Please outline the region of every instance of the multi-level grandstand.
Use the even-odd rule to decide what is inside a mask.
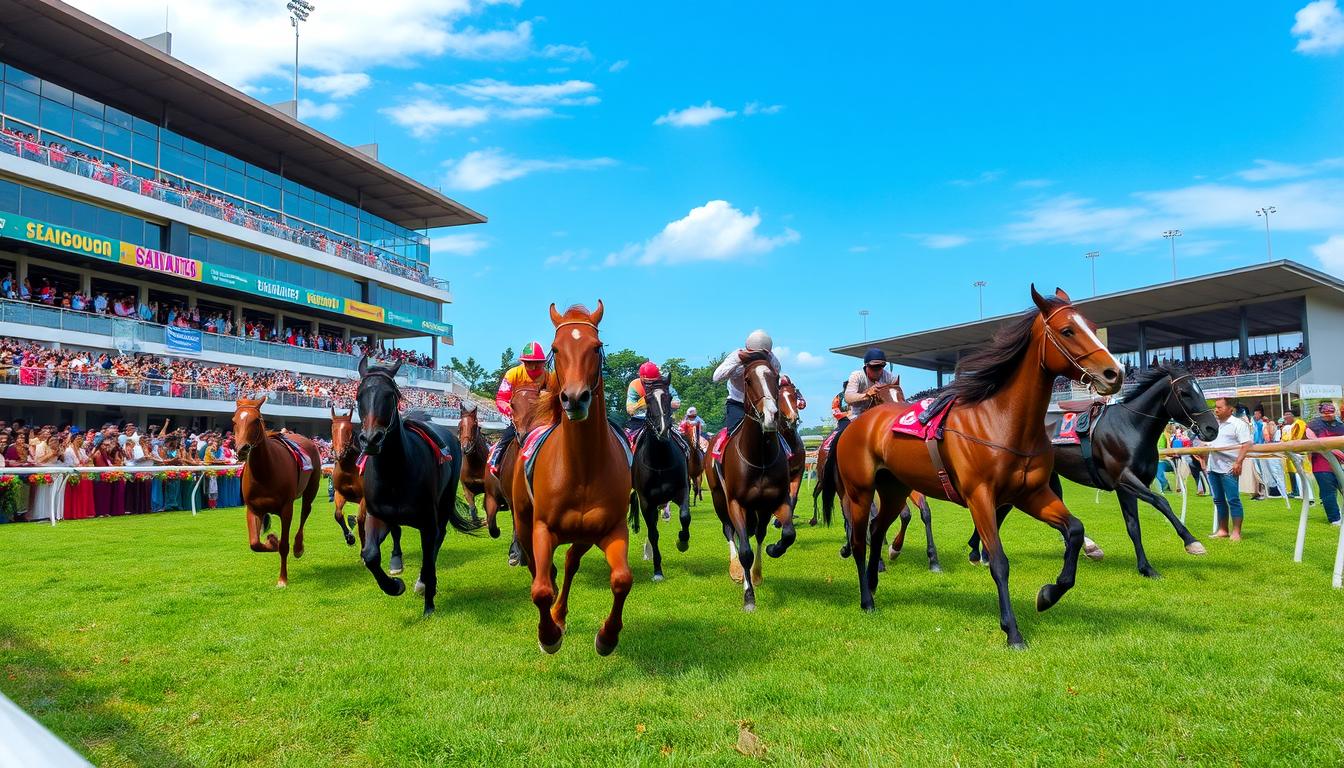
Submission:
[[[91,424],[132,419],[143,423],[173,416],[177,424],[219,424],[228,419],[234,397],[252,390],[269,394],[267,415],[275,424],[310,429],[327,415],[330,404],[347,404],[360,354],[403,357],[409,399],[451,423],[465,391],[440,364],[440,345],[452,342],[453,329],[442,316],[452,297],[448,283],[431,275],[429,229],[485,222],[485,217],[377,161],[376,147],[351,148],[177,60],[155,45],[136,40],[64,4],[42,0],[0,0],[0,71],[3,81],[0,123],[0,418],[26,418],[29,422]],[[406,353],[406,339],[430,339],[417,353]]]

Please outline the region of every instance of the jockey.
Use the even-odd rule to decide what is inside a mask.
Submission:
[[[745,382],[744,378],[745,370],[742,360],[753,352],[769,352],[770,365],[777,375],[781,368],[780,362],[772,351],[773,342],[770,336],[764,330],[755,330],[748,336],[744,348],[729,353],[713,373],[712,379],[715,383],[726,381],[728,390],[724,427],[731,433],[745,416]]]
[[[850,407],[844,396],[848,383],[848,379],[842,382],[842,387],[838,394],[833,398],[832,405],[832,415],[838,425],[842,423],[847,423],[850,415]]]
[[[874,347],[865,351],[863,368],[852,373],[846,383],[844,400],[850,406],[849,419],[846,423],[838,425],[837,433],[867,410],[877,404],[875,386],[897,383],[897,377],[886,369],[887,361],[884,353],[881,349]]]
[[[645,399],[646,388],[651,386],[662,378],[662,374],[657,365],[651,361],[646,361],[639,367],[638,376],[628,384],[626,399],[626,410],[629,417],[624,430],[633,442],[642,431],[646,423],[647,407]],[[674,412],[681,407],[678,393],[669,383],[668,392],[671,398],[671,407]]]
[[[804,410],[807,405],[806,399],[787,374],[781,374],[778,381],[780,388],[792,386],[796,397],[795,405],[799,411]]]
[[[685,417],[680,423],[678,427],[682,434],[690,441],[694,439],[698,431],[700,435],[704,434],[706,430],[705,422],[698,415],[697,409],[693,406],[687,409]]]
[[[517,438],[517,431],[512,419],[513,414],[511,403],[514,391],[517,387],[540,387],[545,377],[545,364],[546,356],[539,342],[533,341],[524,346],[518,358],[520,364],[508,370],[502,378],[498,388],[495,402],[499,413],[509,421],[508,425],[497,442],[490,456],[489,465],[492,472],[497,474],[499,462],[510,441]]]

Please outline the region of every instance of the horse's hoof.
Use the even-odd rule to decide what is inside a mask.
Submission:
[[[425,591],[425,585],[423,581],[418,578],[414,586],[414,590],[415,594],[419,595],[423,595]]]
[[[777,544],[770,544],[772,545],[767,545],[766,550],[767,555],[773,558],[780,558],[786,551]]]
[[[939,563],[931,563],[929,567],[929,571],[933,573],[942,573],[942,569]]]
[[[875,607],[871,602],[865,605],[861,604],[861,609],[864,613],[871,614],[875,613]]]
[[[664,575],[660,573],[655,573],[652,577],[652,581],[656,583],[664,581]]]
[[[814,527],[816,526],[818,522],[816,518],[815,517],[808,521],[809,528],[810,527]]]
[[[1042,612],[1054,606],[1060,597],[1055,594],[1055,589],[1053,584],[1046,584],[1038,592],[1036,600],[1036,608],[1038,612]]]
[[[1084,547],[1084,554],[1090,559],[1098,561],[1102,560],[1104,556],[1103,550],[1093,542],[1085,542]]]
[[[610,645],[604,644],[600,631],[595,637],[595,649],[598,655],[605,657],[610,655],[616,649],[616,642]]]
[[[1020,639],[1014,640],[1009,640],[1007,644],[1011,650],[1019,651],[1023,651],[1027,650],[1027,645],[1024,640]]]
[[[688,538],[679,538],[676,543],[676,547],[678,551],[683,553],[688,552],[689,542]]]
[[[422,619],[428,619],[432,617],[435,613],[435,609],[431,607],[425,608],[422,614]]]
[[[518,567],[520,563],[519,557],[511,554],[508,558],[508,565],[511,567]]]
[[[278,589],[287,587],[287,580],[279,580],[276,584],[276,588]]]
[[[886,573],[887,567],[885,561],[879,560],[878,562],[877,569],[878,573]]]
[[[355,542],[355,537],[350,534],[345,534],[345,540],[348,546],[353,546]]]
[[[1140,569],[1138,573],[1147,578],[1156,580],[1162,578],[1160,573],[1150,567],[1146,570]]]
[[[393,578],[391,579],[393,586],[392,591],[388,592],[389,595],[394,597],[402,595],[407,590],[404,581],[399,578]]]
[[[497,525],[489,525],[488,530],[489,536],[493,539],[498,539],[500,536],[500,530]]]
[[[752,613],[755,611],[756,607],[754,600],[744,602],[743,611],[747,613]]]
[[[563,633],[552,646],[539,641],[539,647],[544,653],[553,655],[559,651],[563,643]]]
[[[839,554],[840,559],[848,559],[851,554],[851,548],[847,545],[840,547]]]
[[[1197,540],[1185,546],[1185,551],[1191,555],[1206,555],[1207,551],[1203,544]]]

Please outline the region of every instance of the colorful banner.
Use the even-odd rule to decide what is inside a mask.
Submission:
[[[0,235],[17,240],[108,260],[116,260],[119,255],[120,241],[38,221],[10,213],[0,213]]]
[[[1267,395],[1276,395],[1280,393],[1280,387],[1277,385],[1262,385],[1256,386],[1238,387],[1236,391],[1238,397],[1262,396]]]
[[[1338,384],[1301,384],[1299,387],[1299,395],[1304,399],[1338,399],[1342,397],[1341,393],[1344,389]]]
[[[344,314],[354,317],[379,322],[386,322],[384,308],[350,299],[345,299],[345,305]]]
[[[186,258],[128,243],[120,242],[120,263],[198,282],[202,280],[202,263],[194,259]]]
[[[200,355],[202,347],[202,331],[198,329],[184,328],[168,326],[165,333],[165,345],[169,354],[183,354]]]

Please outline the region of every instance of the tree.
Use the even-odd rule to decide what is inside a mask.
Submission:
[[[455,356],[450,359],[452,370],[465,381],[468,387],[475,391],[488,372],[470,355],[464,363]]]
[[[638,376],[638,368],[648,358],[630,349],[623,349],[619,351],[608,354],[603,372],[604,388],[608,417],[617,423],[624,423],[628,417],[625,410],[626,391],[629,382]]]
[[[516,364],[515,356],[512,347],[508,347],[501,355],[499,368],[484,374],[478,386],[472,388],[475,393],[484,397],[493,398],[496,393],[498,385],[508,370]]]

